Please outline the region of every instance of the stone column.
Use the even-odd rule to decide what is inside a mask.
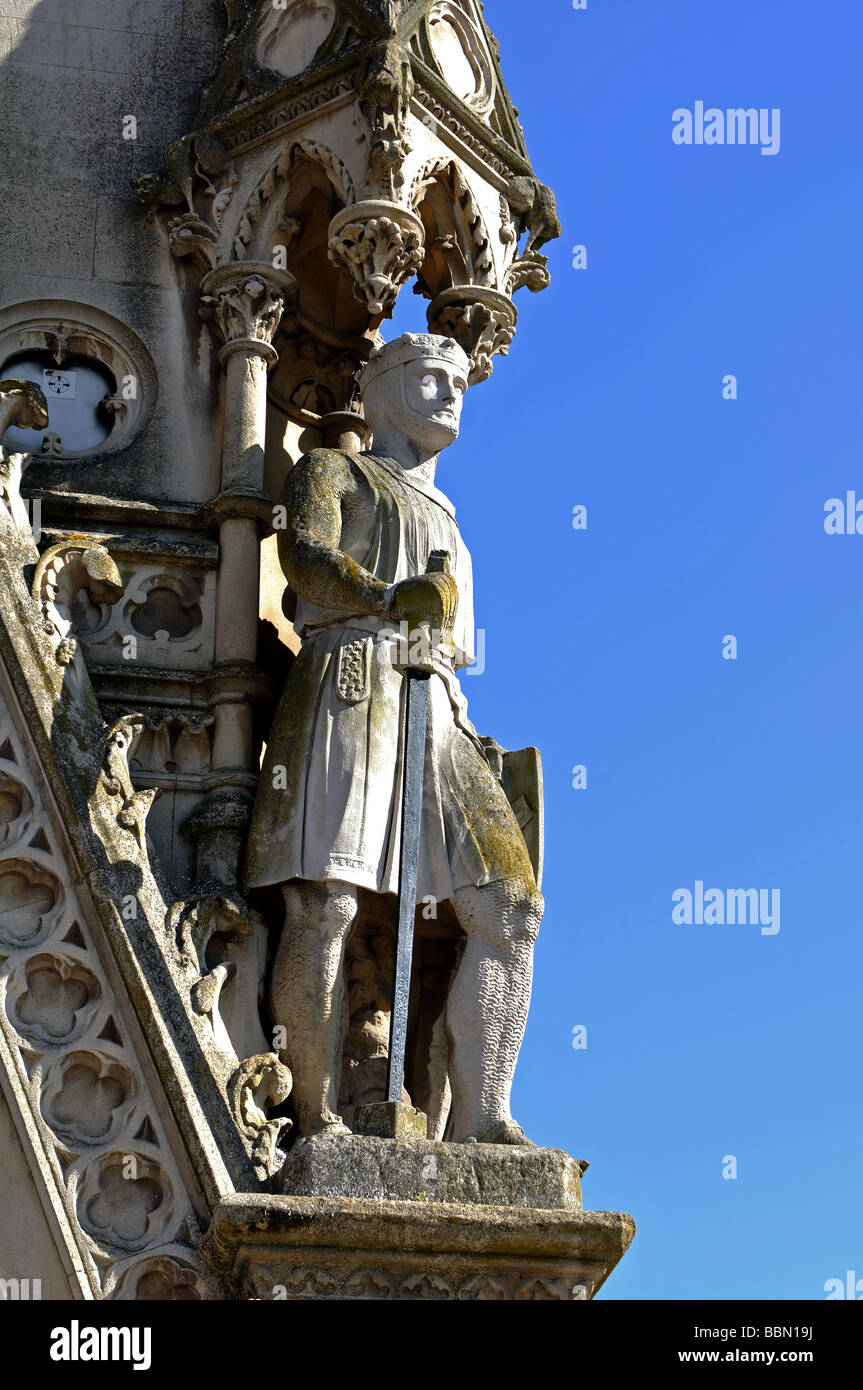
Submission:
[[[198,881],[224,878],[224,855],[207,852],[208,839],[218,831],[221,807],[227,824],[236,827],[238,814],[248,811],[256,773],[253,734],[253,704],[267,686],[255,666],[259,604],[261,527],[272,521],[272,506],[263,489],[268,373],[279,357],[272,343],[284,311],[295,300],[297,287],[294,276],[267,263],[236,262],[217,267],[202,280],[202,313],[221,345],[219,359],[226,372],[220,494],[207,507],[219,530],[220,552],[215,639],[213,775],[219,784],[207,799],[205,816],[195,819],[203,828],[200,836],[189,826],[198,843]]]

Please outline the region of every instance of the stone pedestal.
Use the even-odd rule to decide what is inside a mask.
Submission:
[[[586,1301],[592,1298],[628,1248],[636,1226],[626,1214],[582,1211],[580,1180],[587,1165],[559,1151],[500,1146],[443,1144],[419,1139],[392,1140],[360,1136],[319,1137],[298,1141],[283,1170],[286,1195],[236,1194],[221,1201],[207,1238],[209,1257],[236,1298],[290,1300],[331,1299],[493,1299]]]

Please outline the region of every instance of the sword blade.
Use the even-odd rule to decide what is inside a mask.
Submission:
[[[387,1102],[400,1102],[402,1096],[417,889],[418,864],[420,843],[425,753],[429,707],[429,673],[410,669],[406,673],[405,694],[406,704],[404,761],[402,793],[399,886],[394,992],[391,1018],[387,1082]]]

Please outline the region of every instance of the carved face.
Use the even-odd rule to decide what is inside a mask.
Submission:
[[[463,400],[468,385],[466,376],[457,363],[428,355],[421,355],[376,378],[364,393],[364,406],[367,419],[376,435],[389,425],[413,444],[430,452],[439,452],[458,438]]]
[[[458,437],[462,405],[468,381],[454,364],[442,360],[419,359],[406,365],[403,378],[405,402],[409,410],[442,434],[441,448]]]

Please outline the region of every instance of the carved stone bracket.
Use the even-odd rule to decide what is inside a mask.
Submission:
[[[52,644],[58,664],[67,665],[76,659],[78,632],[94,632],[106,623],[110,608],[123,596],[124,586],[116,565],[106,549],[82,539],[74,539],[51,546],[40,558],[33,578],[32,593],[41,613],[44,629]]]
[[[507,355],[514,338],[518,313],[507,296],[485,286],[468,285],[452,287],[439,294],[429,307],[427,318],[430,332],[455,339],[471,359],[472,365],[469,381],[472,385],[485,380],[493,373],[492,359],[495,354]]]
[[[394,203],[379,201],[364,201],[343,209],[332,221],[329,231],[329,258],[353,280],[355,297],[366,306],[373,317],[391,317],[401,288],[422,265],[424,250],[424,227],[419,217]]]
[[[264,1107],[278,1105],[284,1102],[290,1094],[293,1082],[291,1073],[274,1052],[249,1058],[242,1063],[228,1083],[228,1097],[235,1120],[241,1132],[251,1142],[256,1174],[262,1181],[278,1172],[284,1163],[286,1154],[277,1147],[280,1136],[292,1127],[292,1121],[286,1117],[267,1119]]]
[[[271,366],[278,358],[272,344],[286,305],[294,301],[297,289],[295,278],[288,272],[262,262],[234,262],[219,267],[207,274],[202,282],[201,316],[209,323],[216,336],[223,341],[220,357],[223,365],[234,352],[243,351],[260,356]]]

